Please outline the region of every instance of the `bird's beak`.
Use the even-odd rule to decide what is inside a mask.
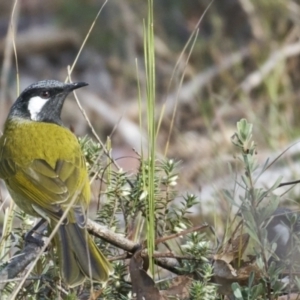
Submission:
[[[74,90],[88,85],[88,83],[82,82],[74,82],[76,83],[71,83],[67,85],[67,91],[70,92]]]

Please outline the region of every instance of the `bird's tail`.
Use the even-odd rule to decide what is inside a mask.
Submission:
[[[93,281],[100,282],[104,282],[108,280],[108,276],[112,273],[112,268],[110,264],[89,235],[86,229],[80,227],[75,223],[70,223],[65,225],[60,226],[55,237],[55,242],[59,258],[61,274],[66,283],[71,287],[79,285],[87,278],[89,278]]]

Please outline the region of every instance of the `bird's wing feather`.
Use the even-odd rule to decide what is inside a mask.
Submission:
[[[59,219],[70,202],[76,197],[72,211],[68,216],[73,222],[81,220],[81,224],[85,223],[85,212],[84,201],[82,191],[86,182],[86,178],[83,179],[80,171],[84,163],[84,157],[76,159],[72,162],[62,160],[58,160],[54,169],[45,160],[37,159],[25,168],[16,165],[11,159],[7,158],[3,159],[0,168],[0,176],[5,179],[8,185],[14,193],[26,199],[30,199],[30,202],[44,211],[54,218]]]
[[[14,161],[10,159],[4,159],[2,158],[0,162],[0,178],[5,179],[3,180],[7,179],[12,176],[15,175],[16,171],[16,167]]]

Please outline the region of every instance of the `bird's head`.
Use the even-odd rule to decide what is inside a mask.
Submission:
[[[60,116],[64,101],[69,93],[78,88],[88,85],[88,84],[83,82],[71,83],[64,83],[53,80],[44,80],[32,84],[23,91],[12,106],[9,114],[8,119],[21,118],[33,121],[42,122],[55,123],[60,125],[62,124]]]

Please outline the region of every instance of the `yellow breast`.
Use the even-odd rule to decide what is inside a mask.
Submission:
[[[88,206],[90,199],[90,190],[87,171],[84,158],[82,154],[80,146],[74,134],[66,128],[55,124],[30,121],[19,119],[15,119],[6,123],[3,136],[0,139],[0,178],[4,179],[9,189],[12,196],[19,206],[29,213],[33,214],[32,207],[28,203],[37,205],[51,211],[53,205],[59,205],[63,209],[68,206],[69,202],[75,197],[74,206],[79,205],[84,211]]]

